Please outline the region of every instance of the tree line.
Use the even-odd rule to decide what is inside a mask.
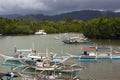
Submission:
[[[0,17],[0,34],[7,35],[18,35],[22,34],[24,35],[33,34],[40,29],[42,29],[46,31],[48,33],[61,33],[70,32],[83,33],[86,37],[93,38],[110,39],[120,39],[120,18],[116,17],[112,17],[104,16],[105,17],[101,17],[90,20],[86,22],[81,20],[74,20],[70,17],[65,17],[63,20],[55,22],[51,21],[49,21],[46,19],[39,21],[32,21],[24,19],[12,19],[4,18]]]

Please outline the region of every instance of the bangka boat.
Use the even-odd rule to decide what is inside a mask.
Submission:
[[[74,68],[70,68],[70,67],[74,67],[78,65],[73,64],[73,65],[69,66],[66,67],[64,66],[64,68],[61,69],[59,68],[59,70],[58,69],[55,69],[55,70],[49,70],[49,69],[46,69],[46,70],[45,69],[42,70],[41,68],[41,72],[38,73],[35,69],[35,72],[32,72],[32,73],[34,73],[34,76],[26,76],[22,74],[20,72],[19,73],[21,75],[22,79],[24,80],[24,79],[30,79],[31,80],[37,79],[38,80],[46,79],[46,80],[68,80],[68,79],[76,80],[76,79],[78,75],[76,75],[76,73],[74,73]],[[62,75],[63,72],[65,73],[67,72],[68,73],[72,74],[70,75],[70,78],[65,78],[65,77],[63,77],[64,75]],[[26,74],[29,74],[30,73],[31,75],[33,75],[33,74],[31,74],[31,72],[27,72],[27,73],[25,72]],[[78,66],[78,68],[82,68],[82,67]],[[76,70],[78,70],[78,71],[76,71],[78,73],[80,69],[79,70],[77,69]],[[23,71],[25,71],[25,69]],[[21,72],[24,73],[24,72]],[[60,70],[62,70],[60,71]],[[26,69],[27,69],[27,68]],[[82,69],[81,69],[82,70]]]
[[[78,80],[80,79],[76,77],[78,77],[78,75],[72,75],[69,77],[64,77],[62,74],[62,73],[57,74],[54,72],[51,73],[50,71],[50,74],[44,74],[44,72],[41,73],[36,75],[37,76],[30,75],[26,74],[28,75],[21,73],[18,74],[22,77],[22,80]]]
[[[69,59],[69,56],[64,57],[60,58],[61,57],[54,59],[51,60],[51,58],[45,57],[46,58],[39,57],[35,56],[37,57],[33,56],[31,56],[31,58],[36,60],[35,65],[31,65],[30,63],[30,65],[28,64],[27,66],[35,69],[36,70],[41,70],[39,71],[44,70],[52,71],[56,70],[54,71],[65,72],[77,72],[83,69],[83,67],[75,65],[67,66],[69,65],[63,65],[66,60]]]
[[[69,59],[69,56],[62,56],[61,58],[60,57],[43,57],[43,56],[30,56],[30,57],[32,60],[35,60],[35,65],[32,66],[33,68],[35,68],[36,70],[54,70],[56,68],[56,65],[57,65],[62,63]],[[30,66],[31,66],[31,63]],[[29,64],[28,64],[29,65]]]
[[[86,47],[82,48],[82,54],[78,55],[80,56],[69,54],[68,55],[73,58],[79,58],[80,61],[89,61],[102,60],[120,60],[120,55],[116,55],[114,54],[113,56],[112,52],[112,48],[110,47],[111,48],[105,47],[101,46],[103,47]]]
[[[112,52],[112,48],[110,47],[111,48],[102,47],[98,47],[96,50],[96,55],[95,53],[93,58],[89,58],[88,60],[120,60],[120,55],[113,55]],[[82,59],[85,60],[85,58],[79,58],[81,61]],[[87,55],[90,57],[91,57],[89,54]]]
[[[66,44],[85,44],[90,43],[90,40],[87,40],[89,39],[82,35],[80,36],[76,35],[78,36],[74,35],[72,36],[67,36],[63,37],[63,40],[62,41]]]
[[[26,49],[16,49],[16,52],[20,52],[20,53],[14,56],[8,56],[1,54],[0,55],[1,56],[5,59],[3,63],[3,65],[7,65],[18,66],[24,65],[29,66],[34,66],[35,68],[35,65],[39,63],[40,59],[41,60],[43,61],[44,59],[44,62],[48,60],[50,61],[48,62],[54,62],[56,64],[60,64],[64,62],[68,59],[69,59],[69,56],[65,56],[57,57],[55,56],[58,55],[51,52],[48,54],[48,52],[44,53],[37,53],[32,51],[34,50],[28,49],[24,50]],[[39,69],[39,70],[44,69],[42,68],[40,69],[40,66]],[[44,54],[44,56],[41,55]],[[52,66],[51,69],[53,69]]]
[[[1,54],[0,55],[1,56],[7,61],[18,62],[21,60],[28,60],[32,59],[28,56],[36,55],[35,54],[32,49],[16,49],[15,51],[15,55],[11,56],[8,56]],[[17,54],[17,52],[18,52],[18,53]]]

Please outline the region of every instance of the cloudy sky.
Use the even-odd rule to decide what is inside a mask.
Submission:
[[[97,10],[107,10],[120,11],[120,0],[0,0],[0,14],[24,14],[39,13],[47,14],[49,15],[53,14],[57,14],[65,12],[75,11],[84,10],[92,10],[90,9]]]

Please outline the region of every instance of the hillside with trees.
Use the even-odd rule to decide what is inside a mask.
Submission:
[[[1,15],[2,17],[12,19],[22,19],[34,21],[38,21],[46,19],[50,21],[60,21],[64,19],[64,17],[69,16],[73,19],[77,20],[88,21],[95,18],[99,17],[108,16],[113,16],[120,17],[120,12],[106,11],[92,10],[81,10],[79,11],[74,11],[63,13],[52,15],[47,15],[39,13],[37,14],[23,14],[25,15],[15,14]]]

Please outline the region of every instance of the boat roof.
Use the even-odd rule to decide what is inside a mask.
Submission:
[[[42,59],[40,58],[44,59],[47,59],[47,57],[41,56],[29,56],[30,58],[37,59]]]
[[[101,50],[112,49],[109,47],[99,47],[96,49],[103,49]]]
[[[17,49],[17,52],[32,52],[32,49]]]
[[[81,49],[83,50],[81,51],[95,51],[97,49],[93,47],[86,47]]]

